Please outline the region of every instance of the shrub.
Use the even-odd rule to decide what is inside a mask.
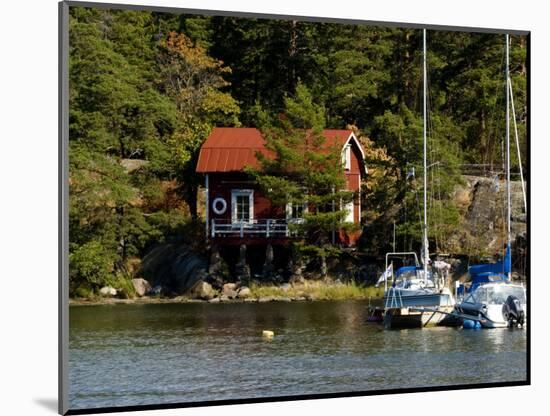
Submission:
[[[74,292],[75,297],[81,298],[88,299],[92,298],[94,296],[93,291],[88,288],[81,286],[79,286]]]
[[[135,297],[135,290],[131,278],[119,273],[115,275],[112,275],[108,280],[108,285],[117,289],[118,289],[118,296],[124,299],[130,299]]]
[[[99,241],[91,241],[80,246],[75,246],[69,256],[70,267],[69,268],[70,284],[74,291],[80,287],[88,287],[92,290],[99,288],[107,284],[112,275],[113,267],[116,256],[108,251]]]

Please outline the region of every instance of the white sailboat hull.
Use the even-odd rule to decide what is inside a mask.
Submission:
[[[384,296],[384,304],[389,306],[402,307],[425,307],[448,306],[454,306],[454,300],[451,294],[447,293],[438,293],[419,290],[414,291],[395,289],[395,294],[391,293]]]
[[[418,307],[396,308],[386,309],[383,320],[385,328],[390,329],[415,328],[419,328],[431,326],[445,325],[445,323],[450,317],[454,307],[452,306],[438,306],[427,308]]]
[[[386,294],[384,298],[385,303],[384,324],[386,328],[409,328],[431,326],[439,325],[446,319],[453,310],[455,303],[453,296],[446,288],[440,291],[421,289],[406,289],[392,288]]]

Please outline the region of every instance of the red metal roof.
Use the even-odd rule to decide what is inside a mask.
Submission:
[[[200,173],[225,172],[230,172],[241,171],[247,166],[254,167],[258,167],[258,162],[255,155],[259,151],[266,155],[270,154],[265,147],[265,141],[258,129],[254,128],[218,128],[213,129],[210,135],[202,146],[200,152],[196,171]],[[327,139],[325,143],[327,147],[331,146],[335,143],[341,143],[342,146],[347,142],[352,132],[351,130],[345,130],[325,129],[324,134]]]

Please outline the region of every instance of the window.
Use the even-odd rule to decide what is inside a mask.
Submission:
[[[354,223],[354,202],[353,200],[345,204],[346,215],[345,222],[352,223]]]
[[[307,211],[307,206],[306,204],[302,204],[292,203],[289,202],[286,207],[287,219],[288,221],[295,222],[299,222],[303,221],[303,216]]]
[[[232,222],[251,222],[253,218],[253,190],[232,190]]]
[[[487,289],[484,287],[480,286],[465,299],[464,302],[474,304],[482,303],[486,303],[487,301]]]
[[[344,149],[342,155],[342,162],[344,166],[345,169],[347,170],[351,169],[351,144],[347,144]]]

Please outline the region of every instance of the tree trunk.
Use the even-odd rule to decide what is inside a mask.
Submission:
[[[327,255],[323,254],[320,256],[321,264],[321,275],[322,277],[326,277],[327,275],[327,269],[326,256]]]
[[[188,206],[190,215],[193,220],[197,220],[198,216],[198,183],[190,183],[188,182],[184,184],[183,183],[182,196]]]
[[[115,269],[126,273],[126,268],[125,266],[127,258],[126,240],[124,235],[121,231],[124,214],[124,207],[118,206],[115,210],[119,217],[118,222],[118,239],[117,254],[119,255],[119,259],[115,263]]]

